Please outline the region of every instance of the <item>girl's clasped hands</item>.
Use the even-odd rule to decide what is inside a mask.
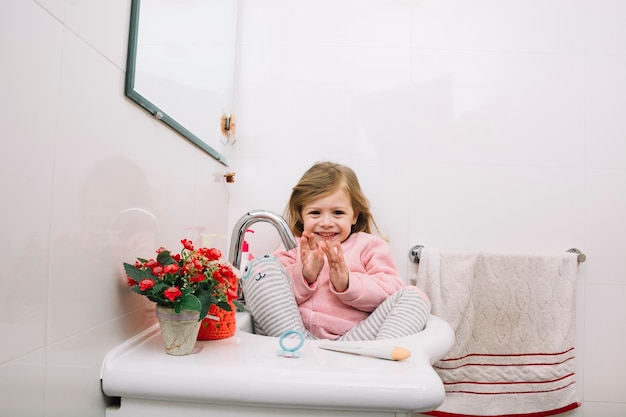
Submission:
[[[307,282],[311,285],[317,281],[317,278],[323,267],[325,258],[327,259],[329,268],[329,278],[336,292],[343,292],[348,288],[349,282],[349,270],[344,260],[342,248],[340,242],[332,242],[319,239],[312,233],[303,231],[300,242],[300,247],[303,270],[303,275]]]

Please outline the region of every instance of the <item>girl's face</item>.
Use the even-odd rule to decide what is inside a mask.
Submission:
[[[344,187],[339,187],[337,190],[330,194],[308,202],[303,206],[302,210],[303,230],[314,235],[319,239],[325,240],[334,243],[340,243],[346,240],[350,236],[351,230],[351,226],[355,224],[358,216],[353,210],[350,197]]]

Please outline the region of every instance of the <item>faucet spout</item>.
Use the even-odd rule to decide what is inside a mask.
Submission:
[[[298,244],[283,217],[270,211],[262,210],[255,210],[247,213],[240,218],[235,225],[232,232],[229,251],[229,260],[232,265],[238,269],[240,268],[243,243],[246,230],[253,224],[259,222],[265,222],[269,223],[275,227],[284,245],[287,250],[295,248]]]

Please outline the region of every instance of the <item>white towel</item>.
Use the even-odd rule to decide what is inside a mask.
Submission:
[[[579,407],[578,395],[575,384],[575,311],[577,263],[576,255],[569,253],[552,255],[464,253],[441,253],[435,249],[424,248],[421,254],[416,284],[427,293],[432,303],[432,313],[446,320],[455,329],[456,343],[445,357],[434,365],[446,388],[446,398],[438,409],[427,414],[435,416],[549,416]]]

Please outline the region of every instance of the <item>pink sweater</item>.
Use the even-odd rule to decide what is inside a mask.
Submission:
[[[279,250],[273,254],[287,270],[293,280],[294,292],[305,327],[316,337],[324,339],[335,339],[342,335],[364,319],[391,294],[405,286],[394,262],[388,244],[383,240],[373,235],[361,232],[352,234],[342,245],[345,260],[350,272],[348,289],[342,293],[336,292],[330,282],[328,264],[326,262],[315,283],[309,286],[302,274],[302,267],[299,247],[289,251]]]

